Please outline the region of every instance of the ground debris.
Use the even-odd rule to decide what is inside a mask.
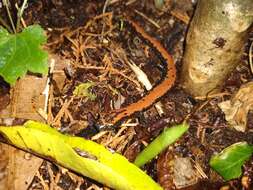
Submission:
[[[253,95],[252,97],[253,89],[253,82],[249,82],[243,85],[242,85],[240,89],[234,95],[231,99],[223,102],[219,103],[219,106],[225,114],[226,119],[230,125],[232,127],[239,131],[245,132],[246,131],[247,121],[247,117],[250,110],[253,110]]]

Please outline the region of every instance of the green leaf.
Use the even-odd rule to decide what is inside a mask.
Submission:
[[[41,50],[40,45],[46,42],[46,38],[43,29],[38,25],[34,25],[26,28],[20,33],[16,34],[9,34],[5,29],[0,27],[0,74],[4,79],[6,81],[12,85],[15,83],[18,78],[23,76],[29,71],[35,73],[47,74],[48,67],[47,60],[48,56],[47,52]]]
[[[209,163],[211,167],[221,175],[226,181],[232,179],[240,177],[242,173],[242,169],[241,168],[245,161],[247,161],[251,156],[253,152],[253,146],[248,144],[246,143],[248,142],[240,142],[232,145],[226,148],[218,154],[212,156]]]
[[[93,179],[112,188],[119,190],[162,190],[162,188],[156,183],[150,177],[120,154],[107,150],[106,148],[92,141],[78,137],[74,137],[62,134],[47,125],[31,121],[29,121],[23,125],[25,126],[0,127],[0,134],[8,142],[24,150],[29,151],[55,162],[78,173]]]
[[[155,139],[137,156],[134,162],[134,164],[140,167],[147,163],[148,161],[152,159],[161,152],[169,145],[173,143],[187,131],[189,127],[188,124],[180,124],[182,125],[172,126],[174,127],[167,128]]]
[[[85,82],[87,83],[78,84],[80,85],[76,86],[74,91],[73,92],[74,95],[76,96],[83,97],[87,97],[92,100],[95,100],[96,99],[96,95],[90,92],[89,89],[91,87],[95,85],[95,83],[91,82]]]

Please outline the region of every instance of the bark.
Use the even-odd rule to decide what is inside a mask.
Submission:
[[[244,45],[248,38],[249,32],[253,22],[253,0],[225,0],[221,1],[213,0],[199,0],[194,16],[187,35],[186,46],[183,62],[183,68],[181,74],[181,82],[186,91],[195,96],[203,96],[209,93],[215,93],[220,90],[224,81],[231,72],[240,62],[244,49]]]

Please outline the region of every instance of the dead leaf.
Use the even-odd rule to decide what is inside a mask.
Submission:
[[[43,118],[39,115],[38,110],[44,108],[45,100],[45,96],[41,93],[43,92],[46,85],[47,78],[45,77],[41,78],[36,76],[33,76],[29,75],[16,82],[15,86],[14,87],[11,91],[11,102],[7,107],[6,109],[0,111],[0,118],[16,118],[31,119],[39,121]]]
[[[30,154],[26,153],[11,146],[4,144],[1,143],[0,146],[0,190],[24,190],[28,189],[28,188],[32,181],[42,162],[42,160]]]
[[[232,127],[239,131],[245,132],[246,131],[247,119],[248,112],[253,109],[253,82],[249,82],[245,84],[239,89],[237,93],[235,93],[231,100],[225,101],[220,103],[219,106],[225,114],[226,119],[230,125]]]
[[[178,189],[190,186],[196,184],[198,180],[197,174],[193,168],[190,158],[176,158],[174,161],[174,169],[173,180],[175,185]]]

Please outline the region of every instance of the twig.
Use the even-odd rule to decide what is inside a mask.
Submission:
[[[27,26],[21,14],[20,20],[23,26],[23,28],[26,28]],[[16,2],[15,6],[18,11],[19,12],[20,8],[19,8],[17,3]],[[16,28],[16,30],[19,31],[19,28],[17,28],[18,27],[19,27],[21,26],[16,26]],[[18,13],[18,14],[19,14],[20,13]],[[19,17],[19,16],[18,15],[18,17]],[[19,23],[19,25],[20,25],[20,24]]]
[[[152,89],[153,88],[152,85],[149,80],[146,74],[132,61],[130,60],[129,62],[126,56],[122,50],[121,52],[118,48],[118,52],[116,52],[112,51],[113,55],[114,53],[122,63],[126,62],[130,67],[133,72],[134,72],[139,82],[143,84],[148,91]],[[164,114],[164,112],[162,108],[162,104],[159,102],[158,101],[155,105],[155,107],[157,111],[160,116]]]
[[[200,105],[188,114],[185,116],[184,121],[187,122],[190,118],[191,116],[198,112],[206,106],[211,100],[212,99],[208,99]]]
[[[9,1],[7,0],[3,0],[3,4],[6,8],[6,9],[8,16],[9,19],[11,23],[12,28],[14,32],[15,33],[16,33],[16,29],[11,15],[8,5]]]
[[[127,6],[131,4],[132,4],[138,0],[129,0],[126,4]]]
[[[131,61],[127,61],[126,59],[126,61],[137,77],[140,82],[145,86],[146,90],[150,91],[153,88],[152,85],[147,76],[134,62],[130,60]],[[164,111],[163,111],[161,102],[157,102],[155,105],[155,107],[159,115],[162,116],[164,113]]]
[[[27,4],[27,0],[24,0],[22,5],[20,9],[18,7],[17,19],[16,30],[19,31],[20,26],[20,22],[25,8]]]
[[[50,83],[51,81],[50,74],[51,76],[54,70],[55,64],[55,59],[53,58],[51,58],[50,63],[50,69],[48,78],[46,84],[45,88],[43,92],[43,93],[45,97],[44,110],[43,110],[46,115],[47,116],[48,110],[48,105],[49,95]],[[45,119],[47,120],[47,117]]]
[[[190,21],[190,17],[186,14],[183,14],[178,11],[174,10],[173,10],[170,12],[172,16],[173,16],[179,20],[183,22],[187,25],[188,25]]]
[[[93,184],[88,188],[86,189],[89,190],[102,190],[102,188],[99,188],[97,185]]]
[[[27,26],[27,24],[26,24],[24,19],[22,18],[21,17],[21,22],[23,26],[23,28],[26,28]]]
[[[106,9],[111,0],[106,0],[103,7],[102,13],[103,15],[106,11]]]
[[[122,0],[111,0],[109,3],[109,5],[115,4],[116,3]]]
[[[108,141],[104,144],[104,146],[108,146],[116,139],[121,136],[123,132],[127,129],[127,127],[124,127],[120,128],[120,129],[115,136],[114,136]]]
[[[220,93],[212,94],[205,96],[198,96],[194,97],[194,99],[199,100],[203,100],[210,99],[218,97],[222,97],[228,95],[232,95],[230,93],[226,92],[222,92]]]
[[[63,117],[66,112],[66,108],[67,110],[69,106],[72,102],[73,100],[73,98],[72,96],[70,100],[65,100],[65,101],[62,106],[60,110],[57,114],[55,118],[54,117],[53,125],[56,126],[60,126],[61,122],[60,122],[62,117]]]
[[[39,172],[38,170],[36,174],[36,175],[39,179],[40,180],[40,184],[41,184],[44,190],[49,190],[48,184],[45,182],[43,178]]]
[[[159,29],[161,28],[155,21],[151,19],[143,13],[138,11],[139,10],[134,10],[134,11],[145,19]]]
[[[114,74],[120,75],[128,80],[132,82],[139,88],[140,88],[140,84],[136,81],[130,77],[123,73],[121,72],[123,71],[118,71],[118,70],[114,68],[110,68],[110,71]],[[102,70],[106,70],[106,67],[91,66],[87,65],[88,66],[76,66],[79,68],[83,69],[87,69]]]
[[[194,163],[194,167],[197,171],[199,175],[200,173],[201,178],[204,179],[208,179],[208,176],[207,176],[198,162],[193,160],[193,159],[190,160]]]
[[[48,103],[47,107],[48,105],[47,112],[47,123],[51,125],[54,119],[52,112],[52,106],[54,103],[54,98],[53,89],[53,85],[50,85],[49,94]]]
[[[8,25],[3,19],[0,15],[0,22],[10,33],[14,32],[12,30]]]
[[[106,10],[106,9],[108,5],[111,1],[112,0],[106,0],[104,5],[102,14],[105,14]],[[103,22],[102,30],[101,35],[102,33],[102,39],[104,37],[105,23]]]
[[[49,176],[50,177],[49,190],[53,190],[57,188],[57,185],[55,181],[55,177],[53,172],[50,166],[51,165],[48,161],[46,165]]]

